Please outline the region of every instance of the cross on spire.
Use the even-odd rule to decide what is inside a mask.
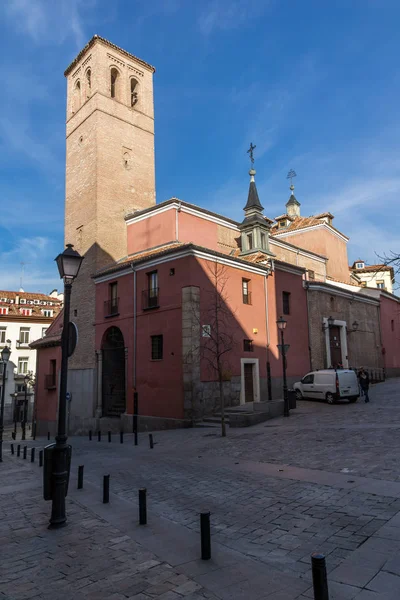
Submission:
[[[247,152],[249,154],[251,163],[251,165],[252,167],[254,163],[254,159],[253,152],[256,147],[256,145],[254,145],[251,143],[250,142],[250,146]]]
[[[288,172],[287,179],[290,179],[291,182],[290,189],[294,190],[293,182],[293,178],[297,176],[296,172],[292,169]]]

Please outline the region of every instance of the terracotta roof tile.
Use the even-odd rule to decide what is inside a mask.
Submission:
[[[272,225],[272,235],[278,235],[287,233],[288,231],[292,231],[304,229],[310,227],[319,225],[326,224],[324,220],[320,218],[313,216],[308,217],[295,217],[291,223],[287,227],[283,228],[279,228],[278,224]],[[328,224],[328,226],[348,239],[350,239],[333,226]]]
[[[363,268],[349,267],[350,271],[351,271],[357,274],[361,274],[365,272],[389,271],[394,272],[393,267],[383,264],[377,264],[375,265],[367,265]]]

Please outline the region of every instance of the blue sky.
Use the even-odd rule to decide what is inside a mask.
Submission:
[[[95,32],[156,66],[155,87],[157,202],[176,196],[240,220],[248,189],[248,159],[246,153],[250,141],[256,144],[257,186],[267,216],[281,215],[289,193],[286,175],[290,168],[297,170],[296,193],[304,216],[327,210],[336,216],[334,224],[350,237],[349,260],[361,257],[373,264],[377,254],[399,250],[398,232],[400,185],[399,128],[400,71],[398,66],[400,3],[396,0],[338,0],[329,3],[316,0],[144,0],[2,0],[0,11],[1,77],[3,84],[0,99],[0,289],[19,289],[21,262],[25,262],[24,290],[48,292],[60,284],[53,259],[63,247],[65,144],[65,81],[62,72]]]

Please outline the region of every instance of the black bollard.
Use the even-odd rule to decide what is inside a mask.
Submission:
[[[23,459],[26,459],[27,457],[27,446],[24,446],[23,451]]]
[[[201,560],[207,560],[211,559],[211,546],[210,523],[210,512],[204,512],[200,514],[201,545]]]
[[[31,451],[31,463],[34,463],[35,459],[35,448],[32,448]]]
[[[153,435],[151,434],[149,434],[149,441],[150,449],[153,449],[154,445],[153,439]]]
[[[108,442],[111,443],[111,431],[108,431]]]
[[[89,441],[92,441],[92,430],[89,430]]]
[[[11,443],[11,454],[14,455],[14,445],[15,444]]]
[[[146,525],[147,523],[147,492],[146,488],[143,488],[139,489],[139,524],[142,525]]]
[[[17,445],[17,457],[20,457],[20,449],[21,449],[20,445]]]
[[[327,577],[325,555],[317,553],[313,553],[311,556],[312,569],[312,573],[314,596],[314,600],[329,600],[328,584]]]
[[[103,503],[109,503],[109,483],[110,475],[104,475],[103,478]]]
[[[39,467],[42,467],[43,465],[43,454],[44,454],[43,450],[40,450],[39,453]]]
[[[47,439],[50,440],[50,432],[48,432],[47,435]]]
[[[82,489],[83,487],[83,478],[84,466],[82,465],[78,467],[78,480],[77,489]]]
[[[99,429],[98,434],[98,442],[102,441],[101,440],[101,432]]]
[[[121,431],[120,434],[120,443],[123,444],[123,431]]]

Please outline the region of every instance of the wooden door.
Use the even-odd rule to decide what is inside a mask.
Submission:
[[[254,402],[254,394],[253,375],[253,371],[254,365],[251,363],[244,363],[244,373],[245,395],[245,402]]]
[[[335,368],[342,364],[342,355],[340,337],[340,326],[331,326],[329,331],[330,339],[331,363],[332,364],[327,366]]]

